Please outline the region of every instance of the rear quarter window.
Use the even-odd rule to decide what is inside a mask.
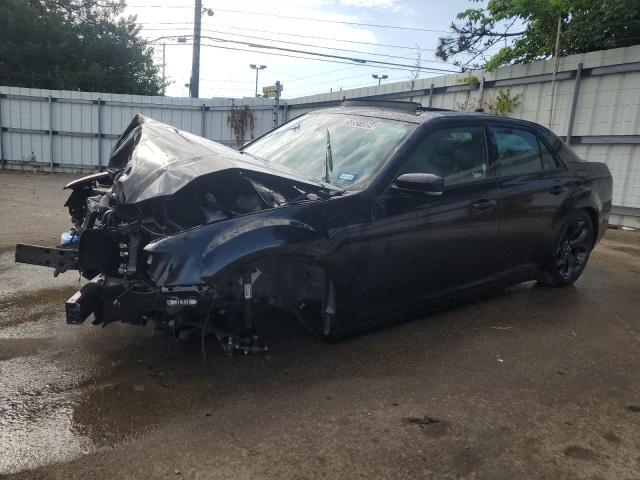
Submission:
[[[558,155],[562,160],[565,164],[573,162],[582,162],[583,160],[575,154],[575,153],[568,145],[559,139],[560,147],[557,152]]]
[[[555,155],[561,159],[563,163],[568,164],[572,162],[582,162],[583,160],[563,141],[546,128],[542,128],[541,136],[550,146]]]
[[[548,170],[556,169],[559,165],[551,150],[547,147],[545,143],[540,140],[539,143],[541,149],[543,169]]]

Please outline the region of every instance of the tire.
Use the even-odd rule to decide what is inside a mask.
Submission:
[[[588,214],[583,211],[575,211],[568,217],[555,240],[552,248],[542,268],[542,274],[539,281],[542,285],[556,287],[573,285],[583,272],[594,244],[594,227]]]

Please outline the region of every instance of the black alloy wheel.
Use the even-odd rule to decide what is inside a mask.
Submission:
[[[569,280],[580,273],[585,267],[591,247],[592,237],[590,221],[588,219],[578,218],[569,225],[561,239],[557,248],[556,255],[556,265],[560,276],[565,280]]]
[[[540,283],[550,286],[565,286],[573,284],[580,276],[585,268],[594,243],[594,233],[592,221],[587,213],[583,211],[578,211],[570,215],[558,237],[554,247],[544,265]]]

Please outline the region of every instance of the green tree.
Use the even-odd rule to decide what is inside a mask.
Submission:
[[[436,56],[443,60],[454,58],[454,63],[464,67],[483,68],[490,70],[503,65],[528,62],[549,58],[554,54],[558,20],[561,19],[561,29],[559,55],[566,55],[622,47],[640,43],[640,7],[637,0],[489,0],[485,8],[467,9],[457,15],[458,23],[452,22],[452,35],[439,38]],[[505,45],[492,55],[487,53],[492,47]]]
[[[140,36],[135,17],[121,15],[126,6],[124,0],[0,0],[0,85],[55,89],[77,90],[150,95],[160,94],[163,84],[158,68],[153,61],[153,52]]]

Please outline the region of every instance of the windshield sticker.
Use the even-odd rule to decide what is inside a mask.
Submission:
[[[380,122],[370,120],[360,119],[347,119],[342,122],[341,126],[365,129],[370,130],[375,130],[380,124]]]
[[[340,176],[339,174],[338,179],[350,182],[352,182],[356,179],[357,175],[350,173],[340,173]]]

